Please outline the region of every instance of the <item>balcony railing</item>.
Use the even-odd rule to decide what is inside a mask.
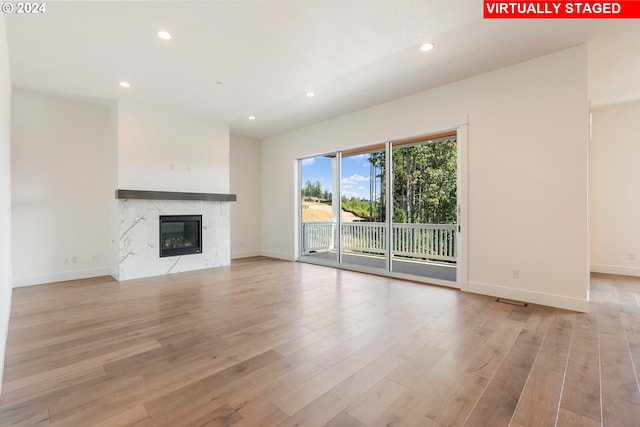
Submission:
[[[456,233],[456,224],[393,224],[391,242],[393,255],[409,258],[416,258],[443,261],[456,261],[457,256]],[[387,227],[385,223],[369,222],[350,222],[342,224],[341,231],[342,250],[356,253],[386,255],[386,237]],[[313,252],[336,250],[335,240],[337,224],[332,222],[303,222],[303,254],[307,255]]]
[[[325,251],[335,249],[335,242],[334,237],[337,224],[332,222],[303,222],[303,253],[307,255],[312,252]]]

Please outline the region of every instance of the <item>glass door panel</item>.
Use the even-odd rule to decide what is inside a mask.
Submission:
[[[301,212],[301,235],[300,254],[302,258],[331,262],[335,262],[337,258],[337,219],[339,204],[333,200],[334,175],[336,175],[336,156],[332,155],[311,157],[299,160],[300,164]]]
[[[339,258],[341,263],[371,269],[387,269],[386,233],[387,233],[385,196],[386,198],[386,155],[383,147],[377,150],[365,152],[358,152],[347,154],[343,153],[341,159],[341,176],[340,183],[341,205],[341,253]]]
[[[391,271],[445,281],[456,282],[457,238],[457,149],[455,135],[432,141],[423,141],[408,143],[397,142],[392,145],[392,180],[391,257]]]

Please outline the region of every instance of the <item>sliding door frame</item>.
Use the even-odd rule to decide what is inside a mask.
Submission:
[[[403,139],[386,141],[385,143],[373,144],[359,148],[338,151],[334,152],[336,163],[334,174],[338,179],[338,185],[334,186],[337,194],[332,196],[332,200],[337,200],[339,212],[336,219],[336,246],[337,254],[336,259],[332,261],[302,256],[302,241],[298,249],[295,260],[309,263],[372,274],[424,283],[456,288],[464,291],[468,291],[468,158],[468,121],[453,128],[442,130],[438,132]],[[342,178],[341,163],[343,153],[350,154],[360,151],[369,151],[368,148],[384,148],[385,154],[385,184],[388,189],[392,188],[393,178],[388,168],[392,163],[392,156],[393,144],[398,142],[433,138],[455,132],[457,149],[457,231],[456,235],[457,239],[456,281],[454,282],[411,275],[391,271],[393,255],[392,250],[392,225],[393,199],[387,190],[385,205],[386,219],[386,269],[382,270],[369,267],[342,263],[341,221],[341,182]],[[302,234],[301,209],[296,218],[298,231]],[[301,189],[301,157],[298,161],[299,168],[298,179]],[[301,192],[297,191],[297,198],[301,199]],[[300,200],[297,206],[302,206]]]

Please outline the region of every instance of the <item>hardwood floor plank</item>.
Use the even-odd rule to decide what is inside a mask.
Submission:
[[[342,412],[337,415],[330,421],[323,426],[325,427],[367,427],[366,425],[351,416],[348,413]]]
[[[375,342],[361,349],[322,372],[273,402],[277,406],[287,414],[292,415],[348,378],[352,376],[369,364],[382,354],[392,347],[399,331],[392,331],[384,335],[379,342]]]
[[[299,343],[296,351],[292,352],[288,351],[280,352],[281,345],[276,347],[277,351],[288,356],[299,359],[308,360],[329,352],[334,351],[336,347],[356,338],[360,340],[360,335],[377,334],[375,330],[384,326],[384,322],[380,321],[367,322],[355,321],[347,321],[345,328],[322,339],[311,343]],[[304,337],[300,337],[300,341],[304,341]],[[289,342],[298,341],[297,338]]]
[[[353,319],[341,319],[337,316],[328,316],[334,319],[334,322],[341,326],[336,330],[331,328],[317,330],[291,340],[274,348],[273,349],[286,356],[296,353],[309,348],[313,349],[324,347],[313,356],[317,356],[325,351],[333,349],[335,345],[342,344],[359,335],[383,326],[385,322],[381,319],[378,321],[365,322]]]
[[[602,374],[602,394],[610,397],[628,401],[634,405],[640,405],[640,391],[632,358],[626,332],[623,326],[618,305],[604,304],[598,307],[600,353]]]
[[[567,409],[561,408],[558,415],[557,426],[570,427],[601,427],[601,423],[594,420],[588,417],[581,415],[575,413]]]
[[[541,345],[512,419],[512,424],[528,426],[556,426],[558,409],[571,340],[574,314],[562,312],[557,313]]]
[[[72,389],[67,393],[55,399],[49,403],[49,413],[51,422],[54,423],[60,420],[68,417],[78,412],[83,412],[87,409],[95,410],[96,407],[100,407],[102,403],[113,398],[134,402],[140,402],[144,398],[143,385],[143,378],[139,377],[126,377],[110,378],[88,387],[84,387],[80,389]]]
[[[49,412],[47,406],[34,406],[30,407],[20,406],[12,408],[4,406],[6,407],[0,407],[0,425],[7,426],[25,427],[38,426],[50,425]]]
[[[136,425],[146,422],[150,423],[151,419],[149,415],[142,404],[137,404],[128,410],[119,413],[115,416],[107,419],[95,425],[95,427],[124,427]]]
[[[573,326],[576,314],[568,312],[563,312],[557,314],[546,336],[545,337],[535,361],[535,365],[554,372],[559,375],[563,375],[566,367],[573,330]]]
[[[489,381],[485,378],[462,371],[447,386],[442,388],[436,393],[436,397],[427,409],[426,417],[436,422],[445,427],[461,426],[467,418],[485,389]]]
[[[211,410],[197,418],[193,418],[188,420],[184,419],[174,421],[176,424],[182,427],[227,427],[235,424],[242,420],[242,416],[238,412],[242,407],[233,407],[228,404],[226,404]]]
[[[468,328],[466,326],[455,334],[449,327],[440,332],[438,343],[450,349],[448,351],[428,344],[425,348],[411,357],[388,377],[407,387],[407,391],[386,408],[370,425],[377,426],[397,425],[402,426],[423,425],[442,425],[427,416],[437,418],[445,412],[444,418],[451,417],[447,408],[455,405],[447,398],[452,397],[453,401],[461,397],[463,402],[469,401],[468,410],[472,408],[478,397],[469,397],[474,393],[480,395],[486,383],[485,379],[464,372],[463,368],[473,355],[473,350],[487,339],[487,331],[483,328]],[[478,387],[468,387],[465,397],[447,394],[447,392],[464,388],[459,386],[457,379],[467,374]],[[445,340],[443,334],[448,335]]]
[[[348,407],[347,411],[349,415],[357,419],[366,425],[372,424],[392,402],[399,398],[408,388],[388,379],[385,379],[374,386]]]
[[[393,337],[395,325],[388,325],[378,328],[372,328],[361,334],[339,344],[312,359],[313,363],[324,368],[329,368],[346,359],[370,345],[379,341],[383,341],[387,337]]]
[[[629,348],[626,341],[623,336],[608,336],[604,334],[600,338],[601,352],[602,380],[602,393],[621,399],[627,400],[635,404],[640,405],[640,392],[632,361],[630,357]]]
[[[525,426],[535,427],[556,426],[558,406],[562,389],[563,377],[558,373],[535,364],[530,374],[514,414],[512,422]]]
[[[640,420],[640,407],[637,403],[614,396],[604,393],[602,397],[603,411],[603,425],[608,426],[633,426],[638,424]]]
[[[242,416],[242,420],[234,423],[234,427],[268,427],[277,425],[286,419],[287,415],[271,403],[264,399],[255,399],[255,398],[246,402],[246,404],[237,412]]]
[[[464,425],[468,427],[482,426],[495,427],[508,425],[516,408],[517,404],[542,341],[543,335],[524,328],[517,339],[477,404],[470,414]]]
[[[601,398],[601,391],[600,350],[598,334],[597,314],[591,313],[590,314],[576,317],[569,353],[569,357],[566,370],[560,407],[572,413],[587,417],[600,424],[602,417],[600,408]]]
[[[410,357],[393,371],[387,377],[397,383],[406,387],[411,387],[422,379],[437,362],[446,354],[446,350],[428,344]]]
[[[282,358],[282,356],[273,351],[269,351],[250,359],[236,364],[209,376],[197,380],[181,388],[171,392],[163,396],[145,403],[145,407],[152,417],[155,417],[174,410],[182,406],[188,406],[188,404],[201,396],[205,393],[242,378],[253,371],[271,363],[276,360]]]
[[[2,406],[9,405],[15,405],[20,403],[27,402],[52,393],[63,390],[71,386],[84,383],[93,380],[106,378],[106,374],[102,366],[91,366],[85,367],[78,364],[32,376],[23,379],[15,380],[13,389],[7,388],[3,384],[2,397]]]
[[[239,379],[229,384],[222,384],[210,390],[202,390],[198,395],[191,395],[191,398],[168,410],[164,411],[156,409],[156,412],[152,412],[145,403],[145,408],[150,415],[154,425],[161,426],[170,426],[181,427],[211,421],[209,418],[218,410],[228,405],[231,410],[223,410],[220,419],[218,423],[226,417],[236,422],[240,422],[244,418],[238,412],[243,409],[246,404],[245,396],[255,390],[242,378]]]
[[[335,414],[344,411],[359,398],[376,385],[384,380],[385,376],[404,360],[391,354],[388,353],[375,360],[362,369],[358,371],[339,384],[334,387],[325,394],[335,399],[336,404],[330,410]]]
[[[480,345],[465,367],[466,371],[485,378],[489,379],[493,377],[510,349],[522,330],[523,325],[514,323],[509,321],[497,325],[493,333],[489,336],[487,340]]]
[[[436,398],[435,394],[426,387],[426,390],[408,389],[396,399],[378,416],[373,421],[368,424],[371,427],[410,427],[414,426],[437,427],[442,427],[440,424],[430,419],[425,416],[429,407],[429,402]]]
[[[231,266],[122,282],[107,277],[14,289],[3,388],[0,398],[0,426],[231,426],[240,427],[311,426],[396,427],[503,426],[633,426],[640,417],[640,388],[637,381],[640,364],[640,278],[593,274],[590,313],[576,313],[533,305],[518,307],[497,303],[494,298],[382,277],[258,257],[233,261]]]
[[[328,395],[323,395],[314,400],[312,404],[306,406],[292,415],[287,417],[284,421],[277,425],[277,427],[320,427],[330,422],[336,414],[335,409],[340,406],[340,401],[333,397]]]
[[[194,382],[210,376],[230,367],[237,365],[240,361],[232,356],[225,354],[221,356],[207,354],[200,357],[195,357],[179,364],[171,364],[169,370],[148,372],[143,373],[144,380],[149,394],[148,401],[156,399],[187,386]]]
[[[282,375],[276,377],[270,381],[257,386],[257,395],[270,401],[276,401],[283,398],[283,396],[304,383],[324,372],[324,369],[310,362],[306,362],[293,368]],[[277,365],[279,361],[270,365],[270,366]],[[246,377],[247,381],[251,381],[250,377]],[[274,370],[278,370],[276,366]]]

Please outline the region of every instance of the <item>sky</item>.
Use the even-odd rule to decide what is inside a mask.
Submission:
[[[370,164],[368,160],[369,154],[360,154],[342,158],[341,194],[349,198],[355,197],[370,200],[370,183],[371,175]],[[326,189],[332,193],[332,163],[333,159],[325,156],[307,158],[302,160],[302,186],[308,181],[314,182],[320,181],[323,191]]]

